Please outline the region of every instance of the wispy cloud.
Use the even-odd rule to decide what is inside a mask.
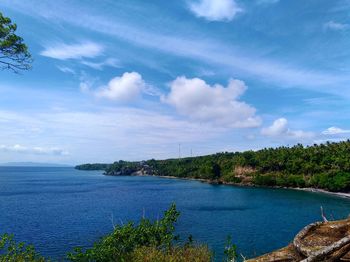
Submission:
[[[83,60],[82,59],[81,64],[82,64],[97,70],[101,70],[105,67],[107,66],[116,68],[120,68],[122,67],[120,62],[116,59],[112,58],[109,58],[101,62],[95,62]]]
[[[81,13],[78,15],[72,13],[72,9],[60,3],[60,8],[55,13],[49,10],[56,10],[51,2],[39,3],[34,7],[21,1],[12,1],[7,5],[29,15],[40,16],[45,19],[55,20],[111,36],[138,46],[149,48],[170,54],[200,60],[211,65],[220,66],[227,70],[258,78],[263,81],[284,87],[295,87],[327,92],[339,95],[350,95],[344,92],[343,86],[349,82],[350,78],[347,74],[342,75],[315,70],[283,63],[275,60],[252,56],[248,49],[244,54],[236,50],[233,45],[220,41],[198,39],[193,33],[191,36],[162,34],[155,31],[145,30],[142,26],[138,27],[116,21],[113,18],[95,14],[94,11]]]
[[[281,0],[257,0],[255,1],[259,4],[275,4],[279,2]]]
[[[349,134],[350,132],[350,130],[348,130],[336,127],[332,126],[334,127],[330,127],[322,132],[322,134],[327,135],[332,135],[345,134]]]
[[[350,29],[350,24],[345,23],[341,23],[333,21],[330,21],[324,24],[324,28],[327,29],[337,31],[341,31]]]
[[[235,0],[192,0],[189,4],[190,10],[198,17],[202,17],[210,21],[230,21],[239,13],[243,11],[243,9],[239,7]]]
[[[102,45],[96,43],[90,42],[81,42],[83,43],[74,44],[56,43],[47,45],[44,50],[40,53],[43,56],[61,60],[73,59],[92,58],[99,56],[103,53],[104,49]]]
[[[84,71],[82,71],[79,78],[80,82],[79,84],[80,90],[83,93],[88,94],[91,92],[94,85],[98,80],[98,78],[97,77],[93,77],[88,74]]]
[[[76,75],[75,69],[74,71],[72,68],[64,66],[57,66],[57,67],[61,72],[70,74],[75,75]]]

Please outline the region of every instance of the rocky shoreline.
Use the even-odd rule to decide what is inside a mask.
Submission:
[[[213,180],[196,178],[186,177],[165,176],[157,175],[152,175],[145,173],[141,171],[137,171],[125,176],[153,176],[161,178],[174,179],[197,181],[204,183],[212,184],[217,185],[227,185],[229,186],[248,187],[273,188],[278,189],[287,189],[303,191],[309,192],[326,194],[344,198],[346,198],[350,199],[350,193],[344,192],[333,192],[322,189],[310,188],[304,188],[282,187],[274,186],[272,187],[255,185],[251,183],[238,183]],[[108,174],[104,173],[104,175],[117,176],[122,176],[124,175]]]
[[[349,198],[350,200],[350,193],[342,192],[333,192],[321,189],[309,188],[289,188],[291,189],[303,191],[318,193],[327,194],[344,198]]]
[[[313,262],[326,261],[330,262],[339,261],[350,261],[350,219],[348,218],[343,220],[333,221],[329,221],[323,215],[323,222],[316,222],[306,226],[299,232],[288,246],[253,259],[245,260],[248,262],[268,262],[276,261],[291,262],[295,261],[308,262]]]

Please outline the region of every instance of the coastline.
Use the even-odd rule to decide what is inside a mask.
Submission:
[[[338,197],[350,199],[350,193],[340,192],[333,192],[322,189],[310,188],[303,188],[281,187],[276,187],[260,186],[251,184],[247,184],[228,182],[218,181],[205,179],[195,178],[190,178],[170,176],[162,176],[150,175],[140,174],[136,172],[130,176],[149,176],[162,178],[173,179],[187,180],[198,181],[204,183],[212,184],[217,185],[238,186],[239,187],[262,187],[267,188],[284,189],[288,189],[302,191],[309,192],[326,194],[336,196]]]
[[[288,188],[290,189],[302,191],[304,191],[316,193],[321,193],[335,196],[339,197],[346,198],[350,199],[350,193],[340,192],[333,192],[322,189],[308,188]]]

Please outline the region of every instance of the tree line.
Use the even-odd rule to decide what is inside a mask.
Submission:
[[[146,167],[150,170],[152,175],[202,179],[219,183],[236,183],[266,186],[293,187],[311,187],[335,191],[346,191],[350,189],[350,140],[341,142],[333,143],[328,142],[324,144],[315,144],[311,146],[305,146],[298,144],[292,147],[265,148],[257,151],[233,152],[224,152],[211,155],[177,159],[157,160],[153,159],[140,162],[135,162],[119,161],[106,166],[104,165],[94,164],[95,169],[105,170],[108,175],[128,175],[134,172],[142,170]],[[121,171],[124,170],[128,170],[127,174]],[[78,166],[80,170],[85,166]],[[88,165],[89,169],[93,166]]]

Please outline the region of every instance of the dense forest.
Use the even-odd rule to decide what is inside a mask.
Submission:
[[[190,178],[203,179],[219,183],[230,183],[250,185],[289,187],[311,187],[325,189],[331,191],[346,191],[350,190],[350,140],[342,142],[314,145],[305,147],[300,144],[290,147],[267,148],[256,151],[234,152],[233,153],[227,152],[204,156],[177,159],[157,160],[151,160],[139,162],[133,162],[119,161],[112,164],[104,166],[95,164],[96,169],[105,170],[105,174],[110,175],[129,175],[138,171],[142,174],[148,174],[162,176],[173,176],[181,178]],[[84,169],[85,164],[76,168],[80,169]],[[92,166],[87,166],[90,170]]]
[[[96,163],[92,164],[84,164],[76,166],[75,168],[79,170],[105,170],[111,165],[109,164],[103,164],[99,163]]]

